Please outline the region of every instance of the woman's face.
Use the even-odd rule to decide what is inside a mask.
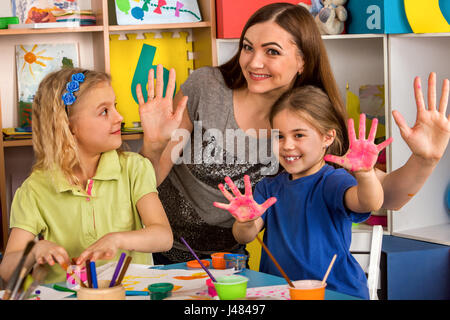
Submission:
[[[273,21],[270,21],[256,24],[250,27],[245,34],[239,61],[243,74],[246,79],[249,91],[255,93],[272,93],[279,92],[280,94],[288,90],[293,84],[298,73],[303,71],[304,62],[296,45],[290,33],[286,31]]]

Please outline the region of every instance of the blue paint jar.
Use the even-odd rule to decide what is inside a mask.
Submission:
[[[245,269],[246,267],[247,255],[243,254],[225,254],[224,257],[227,270],[229,268],[233,268],[237,271],[241,271]]]

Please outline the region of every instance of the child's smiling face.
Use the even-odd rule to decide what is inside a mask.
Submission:
[[[323,159],[326,148],[332,143],[334,139],[333,135],[323,135],[308,121],[298,113],[292,111],[288,109],[284,109],[274,116],[272,123],[273,129],[279,130],[278,135],[275,135],[275,144],[278,144],[279,156],[280,163],[286,171],[292,175],[292,180],[313,174],[320,170],[325,163]]]

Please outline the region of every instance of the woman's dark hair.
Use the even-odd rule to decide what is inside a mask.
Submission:
[[[327,53],[319,30],[311,14],[305,7],[288,3],[274,3],[263,7],[256,11],[248,20],[243,29],[239,42],[238,52],[226,63],[218,67],[222,74],[226,84],[231,89],[236,89],[246,87],[247,83],[240,66],[239,61],[240,54],[243,47],[243,42],[244,36],[249,28],[256,24],[269,21],[273,21],[290,34],[295,42],[304,61],[303,72],[297,76],[293,88],[309,85],[315,86],[321,88],[328,96],[333,106],[344,121],[341,125],[342,128],[346,128],[346,120],[347,116],[344,104],[331,69]],[[347,132],[344,129],[344,149],[347,150],[348,146]]]

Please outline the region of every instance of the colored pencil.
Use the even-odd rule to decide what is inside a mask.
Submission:
[[[109,287],[113,287],[114,286],[119,273],[123,263],[124,259],[126,255],[123,251],[121,255],[115,269],[113,276],[109,285]]]
[[[98,288],[97,277],[96,271],[96,267],[95,262],[91,261],[90,264],[91,273],[92,283],[93,288]]]
[[[13,291],[16,291],[22,280],[25,275],[23,269],[25,269],[24,267],[25,261],[28,255],[32,249],[35,243],[36,242],[32,240],[27,243],[27,244],[16,268],[13,273],[13,274],[8,282],[8,283],[3,296],[3,300],[8,300],[11,298]]]
[[[121,271],[118,279],[117,280],[115,285],[120,285],[125,275],[130,263],[132,259],[132,257],[130,256],[128,256],[125,261],[124,265]]]
[[[187,243],[183,237],[181,237],[181,239],[182,241],[193,255],[197,261],[198,261],[200,265],[206,272],[209,276],[213,282],[217,282],[215,278],[213,276],[204,265],[192,249]]]
[[[257,234],[256,238],[259,242],[270,258],[274,263],[277,268],[283,276],[288,283],[290,287],[295,288],[295,287],[284,271],[274,257],[267,247],[259,237]]]
[[[137,291],[127,290],[125,292],[127,297],[128,296],[146,296],[151,294],[147,291]]]
[[[88,287],[91,288],[92,288],[92,280],[90,266],[90,260],[88,260],[90,259],[86,260],[85,264],[87,277],[88,283]]]
[[[71,292],[76,294],[77,292],[76,290],[70,289],[66,287],[55,284],[53,285],[53,289],[58,290],[56,291]]]

